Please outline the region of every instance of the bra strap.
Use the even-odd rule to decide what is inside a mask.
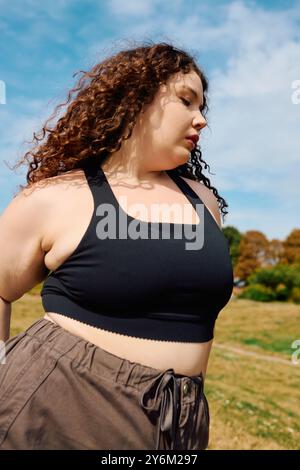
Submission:
[[[203,204],[203,202],[199,196],[191,187],[187,182],[176,173],[167,171],[169,175],[178,186],[184,194],[188,197],[190,201],[193,205],[198,202],[199,203]]]

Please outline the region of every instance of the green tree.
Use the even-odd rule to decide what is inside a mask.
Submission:
[[[221,229],[228,240],[230,249],[230,254],[232,262],[232,266],[235,267],[238,261],[239,253],[239,248],[240,242],[242,238],[242,234],[233,226],[228,226]]]

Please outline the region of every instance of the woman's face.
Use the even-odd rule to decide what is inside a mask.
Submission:
[[[126,166],[126,172],[134,177],[139,176],[151,175],[155,172],[162,173],[166,170],[172,169],[184,164],[188,161],[192,148],[187,136],[199,134],[200,130],[206,126],[206,121],[199,110],[203,105],[203,89],[201,79],[195,71],[186,74],[180,73],[173,76],[163,85],[159,89],[154,99],[138,116],[130,138],[123,141],[120,149],[109,156],[109,167],[121,167],[123,172]]]
[[[152,103],[146,107],[143,113],[139,116],[135,130],[139,140],[144,150],[143,159],[151,159],[151,166],[158,170],[174,168],[187,162],[192,148],[186,137],[195,134],[199,135],[199,131],[206,126],[206,120],[202,115],[199,108],[203,107],[203,89],[201,80],[197,73],[193,71],[187,74],[180,73],[171,77],[166,84],[161,86]],[[194,89],[195,95],[189,88]]]

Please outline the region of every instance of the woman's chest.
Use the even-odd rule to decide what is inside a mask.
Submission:
[[[137,188],[133,189],[111,184],[114,197],[111,201],[110,214],[106,216],[106,221],[98,217],[98,228],[106,222],[110,222],[109,226],[110,230],[114,231],[113,225],[118,218],[118,224],[127,215],[126,225],[131,227],[131,231],[139,225],[144,230],[147,224],[153,222],[154,236],[157,231],[156,223],[160,222],[166,225],[163,229],[165,233],[173,229],[172,224],[178,224],[177,229],[181,229],[180,224],[186,225],[188,230],[192,224],[200,224],[199,212],[195,209],[185,195],[167,186],[158,186],[151,189],[145,189]],[[70,188],[62,193],[57,190],[57,197],[51,205],[46,232],[43,239],[43,248],[45,252],[45,264],[49,270],[53,271],[63,264],[72,254],[76,249],[85,235],[93,218],[95,223],[95,201],[88,185],[83,183],[79,188]],[[115,212],[115,217],[111,216]]]

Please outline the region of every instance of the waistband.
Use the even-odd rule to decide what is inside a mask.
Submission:
[[[52,355],[59,357],[63,355],[71,359],[77,365],[88,368],[89,372],[116,382],[136,388],[141,392],[139,403],[142,409],[150,415],[153,411],[159,413],[158,431],[156,441],[156,449],[160,448],[162,433],[165,439],[167,435],[171,443],[171,449],[173,449],[181,405],[185,403],[194,403],[203,393],[203,377],[201,372],[199,376],[187,376],[176,373],[173,368],[162,370],[153,368],[139,363],[135,363],[115,355],[75,335],[46,319],[42,318],[33,323],[23,334],[33,337],[48,347]]]

